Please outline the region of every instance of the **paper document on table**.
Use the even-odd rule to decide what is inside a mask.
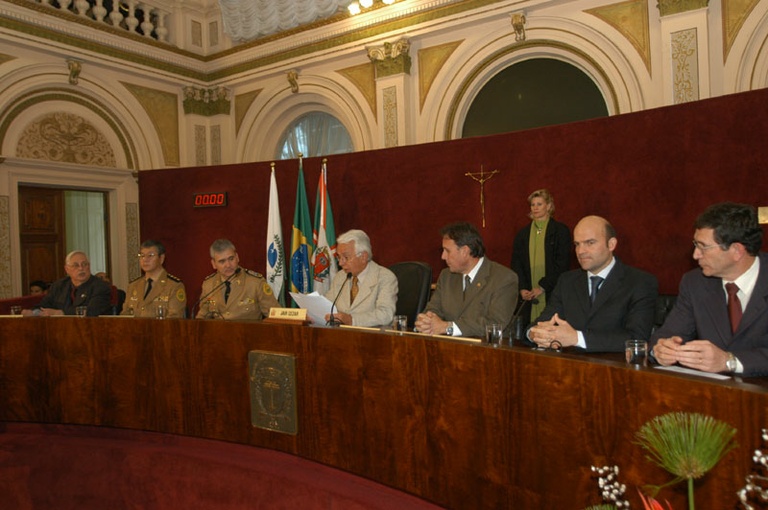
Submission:
[[[289,294],[293,298],[300,308],[306,309],[308,314],[315,325],[322,325],[326,323],[325,315],[330,313],[332,303],[326,298],[316,292],[306,294],[290,292]]]
[[[657,366],[656,369],[663,370],[680,373],[721,380],[726,380],[732,378],[729,376],[720,374],[704,372],[701,371],[678,366]]]

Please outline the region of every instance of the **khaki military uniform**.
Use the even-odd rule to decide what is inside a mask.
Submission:
[[[226,303],[225,298],[226,285],[222,283],[227,280],[217,272],[207,276],[202,285],[201,296],[205,296],[210,292],[216,289],[213,293],[202,300],[196,318],[252,319],[258,320],[267,317],[271,308],[281,306],[275,298],[271,288],[264,277],[256,272],[242,268],[239,274],[232,277],[230,281],[230,292]]]
[[[186,301],[185,286],[179,278],[169,274],[164,268],[158,278],[152,282],[152,289],[144,300],[144,295],[147,283],[145,277],[139,277],[130,283],[126,292],[126,298],[121,315],[132,315],[136,317],[155,317],[156,304],[161,303],[165,304],[167,308],[166,317],[171,318],[181,318],[185,317]]]

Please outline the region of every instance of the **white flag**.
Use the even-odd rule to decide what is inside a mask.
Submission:
[[[285,255],[282,237],[282,231],[277,186],[275,177],[274,164],[271,171],[268,222],[266,244],[266,273],[267,281],[271,287],[276,298],[285,307],[285,300],[283,291],[285,275]]]

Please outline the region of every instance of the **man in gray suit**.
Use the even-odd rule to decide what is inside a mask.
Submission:
[[[586,216],[575,226],[573,236],[576,255],[581,268],[561,274],[552,294],[548,299],[546,308],[528,331],[528,338],[541,347],[551,347],[555,341],[561,347],[576,347],[591,352],[624,352],[626,339],[648,339],[652,330],[658,287],[656,276],[626,265],[613,255],[618,242],[614,228],[607,220],[598,216]]]
[[[685,274],[682,278],[676,303],[663,325],[651,338],[653,358],[661,365],[679,364],[686,367],[707,372],[725,372],[751,376],[768,376],[768,254],[760,252],[763,232],[759,225],[755,208],[747,204],[723,203],[708,207],[695,221],[693,257],[701,267]]]
[[[377,326],[388,325],[392,323],[396,307],[398,288],[398,282],[393,272],[381,266],[372,260],[371,240],[363,230],[350,230],[337,238],[337,255],[342,270],[335,276],[325,297],[331,301],[336,300],[337,311],[333,315],[333,320],[342,324],[360,326]],[[325,320],[332,320],[329,313]],[[346,291],[341,291],[346,284]]]
[[[485,325],[493,323],[501,324],[508,334],[518,295],[518,277],[512,270],[486,258],[483,240],[474,226],[468,223],[456,223],[442,228],[442,258],[448,267],[442,271],[438,279],[437,286],[424,312],[417,317],[415,325],[417,331],[429,334],[442,334],[453,336],[485,337]]]

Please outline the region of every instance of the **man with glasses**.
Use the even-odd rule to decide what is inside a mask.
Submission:
[[[663,324],[651,339],[652,355],[660,365],[678,365],[706,372],[725,372],[748,376],[768,376],[768,254],[760,251],[763,232],[758,222],[756,209],[749,205],[726,202],[710,206],[697,219],[694,225],[693,256],[700,267],[683,275],[675,305]]]
[[[335,276],[325,297],[337,305],[332,318],[329,313],[325,319],[330,322],[359,326],[374,326],[391,325],[396,308],[398,288],[397,279],[393,272],[373,261],[371,245],[368,235],[363,230],[350,230],[337,238],[337,254],[341,270]]]
[[[110,298],[111,292],[108,284],[91,274],[90,263],[86,254],[81,251],[73,251],[66,256],[64,268],[67,276],[53,283],[37,308],[30,310],[23,310],[22,315],[30,316],[75,315],[76,307],[87,306],[86,316],[95,316],[109,314],[111,310]]]
[[[622,263],[613,253],[618,243],[615,230],[607,220],[598,216],[586,216],[575,226],[573,238],[576,255],[581,268],[564,273],[560,276],[543,312],[533,323],[527,334],[528,338],[540,347],[575,347],[590,352],[624,352],[625,341],[631,339],[648,339],[652,330],[658,286],[656,277],[648,273]]]
[[[165,316],[169,318],[183,318],[186,314],[186,299],[185,286],[180,279],[168,273],[163,266],[166,255],[165,247],[160,241],[152,240],[146,240],[141,244],[138,256],[143,275],[130,283],[126,292],[127,296],[121,315],[131,315],[135,317],[156,317],[157,307],[163,305],[166,309]]]

